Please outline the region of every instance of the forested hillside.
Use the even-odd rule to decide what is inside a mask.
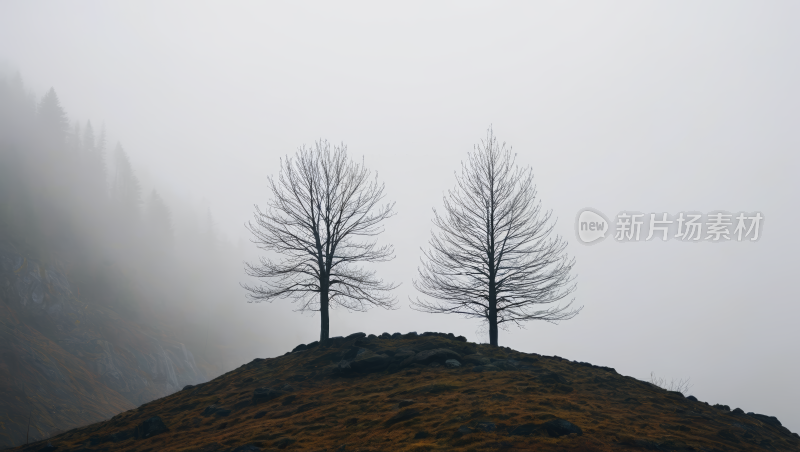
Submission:
[[[128,154],[120,143],[110,144],[105,132],[88,121],[70,121],[53,88],[41,97],[29,92],[18,75],[0,78],[0,301],[0,447],[17,444],[101,419],[173,392],[188,384],[199,383],[222,372],[220,337],[211,326],[213,300],[224,296],[210,284],[209,274],[222,279],[241,268],[232,247],[216,236],[209,212],[190,215],[179,229],[175,226],[171,208],[155,189],[143,190]]]

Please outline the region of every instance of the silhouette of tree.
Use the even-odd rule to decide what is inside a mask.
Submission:
[[[419,270],[419,279],[413,285],[422,293],[436,300],[412,299],[412,307],[423,312],[458,314],[488,322],[490,345],[498,346],[498,328],[511,323],[520,326],[530,320],[560,321],[574,317],[581,309],[571,310],[572,300],[565,307],[546,307],[572,294],[575,286],[569,273],[575,261],[562,254],[566,245],[559,237],[549,238],[555,224],[549,224],[551,212],[542,213],[531,169],[517,167],[510,148],[498,144],[490,127],[486,139],[469,154],[467,162],[462,164],[461,173],[456,175],[457,185],[444,199],[444,212],[440,215],[435,208],[433,222],[439,232],[433,232]]]
[[[58,97],[52,87],[44,96],[39,104],[38,113],[40,124],[47,137],[55,143],[62,143],[66,135],[69,126],[67,117],[65,111],[61,106]]]
[[[114,150],[115,165],[115,175],[113,184],[112,197],[115,204],[123,220],[130,220],[136,218],[139,212],[139,207],[141,203],[141,189],[139,181],[134,172],[127,154],[118,142]]]
[[[393,203],[380,204],[384,197],[384,188],[365,166],[349,159],[344,145],[331,147],[327,141],[320,141],[312,148],[301,147],[294,158],[281,159],[278,179],[268,178],[272,196],[267,209],[262,212],[256,205],[255,220],[246,224],[254,236],[253,241],[260,249],[276,253],[277,259],[261,258],[258,265],[246,264],[246,274],[262,279],[263,285],[243,285],[249,292],[249,299],[256,302],[287,298],[299,303],[299,311],[319,311],[321,315],[320,341],[329,339],[329,309],[340,306],[350,311],[364,311],[373,306],[392,309],[396,300],[388,293],[397,286],[376,278],[375,272],[355,265],[362,262],[383,262],[394,258],[392,245],[378,246],[372,238],[382,232],[381,222],[393,215]]]

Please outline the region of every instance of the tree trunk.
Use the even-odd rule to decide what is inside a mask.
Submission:
[[[320,299],[321,329],[320,336],[320,343],[329,339],[329,299],[328,286],[326,281],[321,284]]]
[[[497,307],[496,292],[494,286],[494,281],[490,281],[489,298],[489,327],[490,345],[494,346],[498,346],[498,334],[497,311]],[[495,278],[489,278],[493,280]]]

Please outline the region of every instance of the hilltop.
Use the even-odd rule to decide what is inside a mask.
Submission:
[[[369,336],[359,333],[319,343],[303,344],[281,357],[255,360],[204,384],[188,385],[178,392],[87,427],[71,430],[49,440],[20,449],[50,451],[157,451],[236,452],[276,450],[359,451],[399,450],[418,451],[447,450],[574,450],[579,451],[656,450],[736,451],[741,450],[800,450],[800,437],[782,426],[777,418],[708,404],[618,373],[613,369],[551,356],[522,353],[507,348],[469,343],[464,338],[441,333]]]

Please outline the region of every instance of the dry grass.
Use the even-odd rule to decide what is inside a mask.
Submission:
[[[331,375],[329,364],[354,343],[351,339],[343,348],[317,348],[273,359],[257,360],[203,385],[165,397],[119,415],[110,420],[60,435],[50,440],[61,450],[78,449],[114,433],[131,428],[153,416],[160,416],[170,431],[147,439],[106,442],[90,446],[86,450],[153,451],[222,451],[249,444],[265,450],[461,451],[495,450],[580,451],[643,450],[753,450],[768,442],[772,450],[800,450],[798,437],[746,415],[725,412],[606,369],[582,365],[555,357],[528,355],[509,350],[434,338],[437,346],[472,350],[495,359],[511,358],[522,362],[523,370],[476,373],[467,365],[453,370],[442,367],[411,367],[392,373],[385,372],[345,377]],[[515,426],[542,423],[555,418],[565,419],[581,428],[584,434],[554,438],[542,433],[531,436],[509,435]],[[242,406],[258,387],[278,387],[288,382],[296,390],[260,405]],[[363,339],[357,345],[376,350],[413,347],[424,339]],[[483,419],[496,423],[497,431],[457,435],[460,426],[474,427]],[[202,416],[203,409],[212,404],[233,410],[227,417]],[[417,416],[395,423],[386,422],[406,408],[420,412]],[[554,372],[567,381],[557,382],[542,377]],[[411,399],[415,403],[401,408],[398,402]],[[425,439],[413,439],[421,431],[429,432]],[[263,410],[263,417],[254,417]]]

